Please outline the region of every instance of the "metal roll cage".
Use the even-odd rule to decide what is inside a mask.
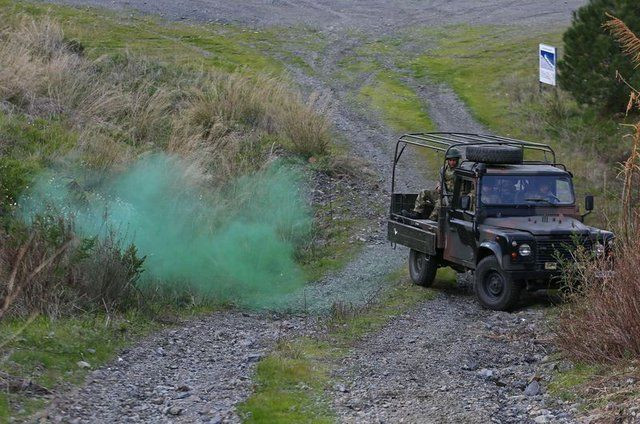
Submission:
[[[404,151],[407,145],[411,145],[429,149],[446,154],[451,149],[455,147],[464,147],[473,145],[494,146],[512,146],[544,153],[544,161],[523,160],[522,164],[547,164],[555,166],[563,166],[556,162],[556,156],[554,150],[547,144],[531,142],[499,136],[468,133],[438,132],[429,132],[427,133],[411,133],[402,135],[397,141],[395,149],[392,175],[391,194],[395,193],[395,186],[396,166]],[[547,154],[551,155],[551,161],[548,160]]]

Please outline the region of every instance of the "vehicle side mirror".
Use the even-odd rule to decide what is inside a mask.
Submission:
[[[593,195],[586,195],[585,198],[585,210],[591,212],[594,208],[594,199]]]
[[[460,205],[462,210],[465,211],[469,210],[471,206],[471,197],[467,195],[460,197]]]

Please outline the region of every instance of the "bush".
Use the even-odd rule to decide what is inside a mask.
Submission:
[[[561,308],[556,324],[556,334],[559,345],[572,359],[591,363],[614,362],[626,359],[640,357],[640,280],[637,273],[637,268],[640,261],[640,232],[637,232],[632,239],[618,248],[615,254],[615,271],[611,274],[609,265],[605,262],[596,263],[586,262],[574,266],[571,276],[577,284],[570,284],[571,289],[568,295],[568,303]]]
[[[124,248],[111,231],[102,239],[77,239],[72,224],[66,220],[49,216],[39,216],[29,225],[0,234],[0,318],[7,315],[20,316],[38,313],[53,317],[81,310],[105,309],[109,312],[114,309],[125,309],[136,302],[136,283],[142,272],[143,258],[138,257],[135,245]]]
[[[571,93],[579,103],[593,106],[604,112],[620,112],[624,110],[629,94],[627,86],[616,78],[617,71],[633,85],[640,85],[640,72],[634,66],[631,59],[623,54],[615,40],[606,33],[602,26],[607,19],[606,12],[623,20],[631,30],[640,31],[640,10],[637,0],[591,0],[588,4],[574,12],[572,24],[563,36],[564,46],[564,57],[558,62],[560,86]]]

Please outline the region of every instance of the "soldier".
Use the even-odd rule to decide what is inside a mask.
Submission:
[[[435,190],[422,190],[417,197],[412,211],[403,211],[403,215],[413,219],[417,219],[424,216],[428,210],[432,210],[429,219],[437,220],[438,213],[440,206],[440,179]],[[446,155],[447,164],[440,169],[440,175],[444,175],[445,189],[445,193],[451,194],[453,191],[454,178],[453,169],[457,167],[461,154],[456,148],[451,148]]]
[[[453,193],[454,181],[454,170],[458,165],[461,155],[457,148],[453,147],[448,150],[446,157],[447,164],[441,168],[440,173],[444,182],[444,188],[443,195],[450,195]],[[442,189],[439,181],[435,190],[438,195],[432,212],[428,219],[438,221],[439,212],[441,205],[440,197],[439,195]],[[449,197],[445,196],[444,200],[446,206],[449,201]]]
[[[537,188],[529,186],[529,192],[527,195],[527,200],[544,200],[551,203],[554,203],[559,200],[557,196],[553,194],[550,188],[551,186],[548,181],[542,180],[544,181],[539,182]]]
[[[559,200],[557,196],[553,194],[551,190],[550,185],[548,181],[543,181],[540,185],[538,191],[538,195],[543,199],[550,202],[555,203],[555,201]]]
[[[432,190],[422,190],[418,195],[415,202],[414,209],[407,214],[410,218],[416,219],[420,217],[424,217],[428,210],[430,214],[435,204],[433,192]]]

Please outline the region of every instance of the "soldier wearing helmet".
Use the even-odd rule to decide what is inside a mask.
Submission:
[[[460,152],[457,148],[453,147],[447,151],[445,157],[447,163],[440,170],[441,179],[439,179],[434,192],[427,190],[423,190],[419,193],[415,203],[413,211],[409,212],[408,217],[415,218],[424,214],[429,207],[434,207],[428,219],[437,220],[441,203],[439,195],[442,189],[440,181],[444,181],[444,194],[452,194],[454,182],[454,170],[458,165],[461,156]],[[449,198],[445,197],[445,205]]]
[[[447,195],[453,194],[454,180],[454,169],[458,166],[461,156],[460,152],[457,148],[453,147],[446,152],[445,158],[447,163],[440,169],[441,180],[444,184],[444,187],[440,187],[440,181],[436,187],[436,191],[439,195],[442,190],[442,194]],[[438,220],[439,213],[441,205],[441,197],[438,196],[429,219],[434,220]],[[449,201],[449,197],[444,196],[445,205],[447,205]]]

